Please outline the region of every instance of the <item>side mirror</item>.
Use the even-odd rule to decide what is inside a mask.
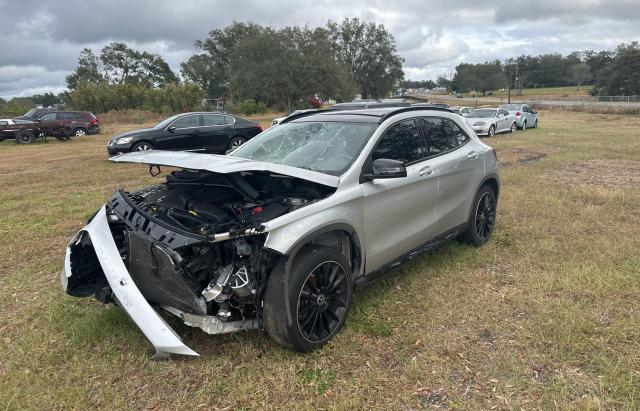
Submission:
[[[371,181],[377,179],[402,178],[408,176],[404,162],[397,160],[382,158],[375,160],[371,163],[371,173],[367,173],[363,175],[363,181]]]
[[[167,130],[172,133],[176,130],[176,127],[174,126],[170,126]]]

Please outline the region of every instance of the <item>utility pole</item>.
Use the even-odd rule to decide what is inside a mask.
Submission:
[[[509,59],[508,62],[508,73],[509,71],[508,78],[508,102],[510,105],[511,101],[511,78],[512,74],[511,69],[512,71],[511,64],[511,59]]]

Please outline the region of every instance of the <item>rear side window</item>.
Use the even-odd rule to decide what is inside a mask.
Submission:
[[[417,161],[425,157],[425,151],[421,141],[419,129],[413,119],[408,119],[395,124],[386,131],[379,141],[372,154],[372,160],[383,158],[403,161],[405,163],[409,163]]]
[[[212,126],[221,125],[225,124],[224,116],[220,115],[219,115],[205,114],[207,115],[202,115],[203,122],[203,126]]]
[[[0,124],[1,126],[8,125],[8,122],[6,121],[0,121]]]
[[[423,117],[421,120],[425,130],[426,137],[429,156],[433,156],[453,150],[465,144],[469,139],[468,135],[453,121],[447,118]]]

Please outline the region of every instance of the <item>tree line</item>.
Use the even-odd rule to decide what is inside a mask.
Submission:
[[[612,51],[577,51],[564,56],[558,53],[544,54],[534,56],[524,55],[505,61],[497,60],[478,64],[462,63],[456,66],[454,78],[439,77],[436,84],[461,92],[474,90],[484,95],[489,91],[508,87],[511,74],[511,87],[516,89],[546,87],[575,86],[579,89],[582,85],[593,85],[592,95],[640,95],[640,46],[637,41],[627,44],[622,44]]]
[[[68,90],[64,98],[75,109],[100,112],[124,109],[146,109],[154,111],[182,111],[196,108],[205,97],[224,100],[228,104],[244,107],[271,107],[290,111],[316,98],[346,101],[359,94],[366,98],[383,98],[396,88],[403,76],[402,66],[403,60],[398,54],[393,36],[380,24],[363,22],[355,18],[338,22],[329,21],[324,27],[291,26],[278,29],[253,23],[235,22],[226,27],[210,31],[207,37],[195,42],[197,53],[181,64],[179,74],[174,73],[160,55],[135,50],[123,43],[114,42],[104,47],[98,55],[90,49],[84,49],[80,54],[77,66],[66,78]]]

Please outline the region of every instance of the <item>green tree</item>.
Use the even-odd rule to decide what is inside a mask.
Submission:
[[[618,95],[636,95],[640,94],[640,45],[637,41],[627,44],[621,44],[616,48],[615,55],[609,65],[601,74],[598,79],[598,87],[601,94]]]
[[[351,77],[364,98],[379,98],[384,97],[394,90],[402,79],[404,74],[402,70],[403,59],[398,55],[394,38],[383,25],[361,22],[358,18],[344,19],[342,23],[328,22],[327,27],[339,49],[342,60],[350,70]]]
[[[70,73],[66,78],[67,86],[70,90],[74,90],[80,82],[97,83],[104,81],[104,78],[101,72],[101,67],[100,60],[95,55],[92,50],[88,48],[84,48],[81,52],[78,60],[78,64],[75,70]]]
[[[580,63],[571,67],[569,71],[569,75],[573,83],[577,86],[577,90],[580,90],[580,86],[592,80],[593,76],[590,67],[585,63]]]

